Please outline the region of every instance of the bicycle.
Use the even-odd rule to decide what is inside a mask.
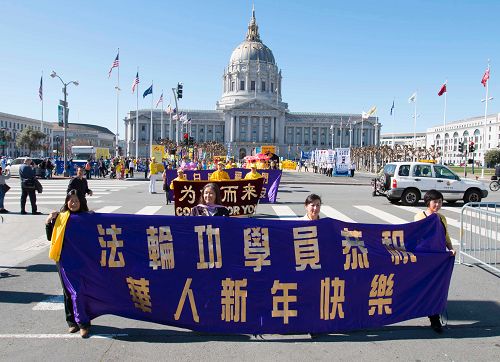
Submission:
[[[500,185],[499,180],[493,180],[489,185],[490,190],[493,191],[498,191],[500,189]]]

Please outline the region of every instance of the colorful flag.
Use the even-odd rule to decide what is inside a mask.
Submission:
[[[368,119],[369,116],[368,115],[366,112],[362,112],[362,119]]]
[[[143,98],[144,98],[148,95],[153,93],[153,85],[151,85],[148,89],[147,88],[143,94]]]
[[[156,104],[156,108],[155,106],[156,109],[160,103],[163,102],[163,93],[162,93]]]
[[[393,111],[395,107],[394,100],[393,101],[390,111],[390,115],[394,114],[393,113]]]
[[[483,76],[481,82],[482,83],[484,87],[486,87],[488,80],[490,76],[490,70],[489,65]]]
[[[132,89],[132,93],[136,92],[135,91],[135,89],[140,82],[138,73],[138,71],[134,80],[133,79]]]
[[[408,101],[409,103],[414,102],[416,101],[417,93],[418,92],[414,92],[409,98]]]
[[[119,52],[118,52],[115,59],[112,64],[108,74],[108,78],[110,77],[112,72],[113,68],[118,67],[119,67]]]
[[[39,97],[41,102],[43,99],[43,75],[40,80],[39,93]]]
[[[445,82],[440,89],[438,93],[438,96],[442,96],[446,91],[447,93],[447,82]]]
[[[166,111],[168,115],[169,114],[173,113],[173,111],[170,104],[166,107]]]
[[[368,112],[367,114],[368,116],[369,117],[376,113],[377,109],[376,105],[375,107],[374,105]]]

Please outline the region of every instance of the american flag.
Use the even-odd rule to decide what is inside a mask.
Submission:
[[[41,102],[43,99],[43,75],[40,80],[39,93],[39,97]]]
[[[138,73],[138,71],[134,80],[133,79],[132,89],[132,93],[136,92],[135,91],[135,89],[140,82]]]
[[[158,101],[157,102],[155,109],[156,108],[157,108],[160,103],[163,102],[163,93],[162,93]]]
[[[114,61],[113,62],[108,74],[108,78],[110,77],[112,72],[113,68],[118,67],[119,67],[119,52],[118,52]]]

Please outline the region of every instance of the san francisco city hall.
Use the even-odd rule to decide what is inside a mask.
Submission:
[[[216,110],[181,110],[191,119],[190,136],[199,142],[208,141],[217,141],[229,146],[233,155],[240,158],[251,154],[255,147],[263,145],[274,145],[281,156],[295,157],[300,150],[323,149],[334,147],[341,147],[372,145],[379,139],[380,127],[377,117],[370,117],[362,122],[361,114],[317,113],[299,113],[289,112],[288,104],[282,101],[282,74],[270,49],[261,41],[255,16],[253,9],[245,40],[234,49],[222,78],[222,97],[216,104]],[[139,135],[139,157],[149,156],[151,109],[141,109],[138,115],[138,133],[136,127],[136,111],[130,111],[125,119],[125,143],[127,155],[135,156],[135,140]],[[182,140],[180,122],[171,121],[166,111],[153,110],[153,144],[163,136],[172,140]],[[362,124],[364,129],[362,141],[361,136]],[[163,112],[163,126],[161,122],[161,112]]]

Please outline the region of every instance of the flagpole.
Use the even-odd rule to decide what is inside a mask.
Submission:
[[[41,81],[41,87],[42,91],[41,102],[41,127],[40,131],[43,133],[44,112],[44,106],[43,87],[43,72],[42,70]],[[41,151],[41,156],[44,157],[44,152],[43,145]]]
[[[151,105],[150,124],[150,153],[149,151],[150,157],[152,157],[152,151],[153,133],[153,105],[154,99],[153,86],[153,82],[152,80],[151,93]]]
[[[445,145],[445,149],[443,153],[444,163],[448,162],[447,161],[447,150],[448,146],[446,143],[446,119],[447,101],[447,90],[444,95],[445,95],[444,100],[444,113],[443,118],[444,128],[444,132],[445,138],[444,136]],[[445,85],[447,84],[447,80],[446,79]]]
[[[413,144],[414,152],[413,159],[415,162],[416,158],[416,127],[417,109],[417,97],[415,97],[414,104],[414,124]]]
[[[339,144],[340,148],[342,148],[342,144],[343,132],[343,127],[342,129],[343,123],[342,117],[341,115],[340,128],[340,141],[339,139],[340,146]]]
[[[395,134],[393,130],[392,135],[392,147],[394,150],[395,146]],[[395,124],[395,110],[393,107],[392,112],[393,124],[393,128]]]
[[[172,110],[171,106],[172,102],[171,101],[171,96],[169,99],[169,138],[172,142],[173,141],[173,137],[172,132],[173,134],[172,123]]]
[[[139,86],[139,81],[136,85],[136,92],[137,90],[136,97],[136,121],[135,140],[135,151],[136,161],[138,160],[139,152],[139,133],[138,106]],[[137,74],[138,76],[139,67],[137,67]]]
[[[164,137],[164,132],[163,115],[164,106],[163,99],[163,90],[162,88],[161,99],[161,106],[162,104],[161,111],[161,121],[160,119],[161,124],[161,128],[160,133],[161,133],[160,138],[163,139]]]
[[[487,79],[486,82],[486,90],[485,107],[485,111],[483,127],[483,143],[482,156],[483,160],[482,165],[481,178],[484,178],[485,164],[485,155],[487,147],[486,145],[487,139],[486,135],[487,131],[487,116],[489,92],[489,79]],[[490,65],[488,59],[488,77],[489,75]]]
[[[117,71],[117,83],[116,88],[117,94],[117,98],[116,119],[116,133],[115,140],[116,144],[115,151],[115,157],[119,157],[119,94],[120,90],[119,85],[120,66],[118,62]],[[119,47],[118,49],[118,58],[119,56]]]

